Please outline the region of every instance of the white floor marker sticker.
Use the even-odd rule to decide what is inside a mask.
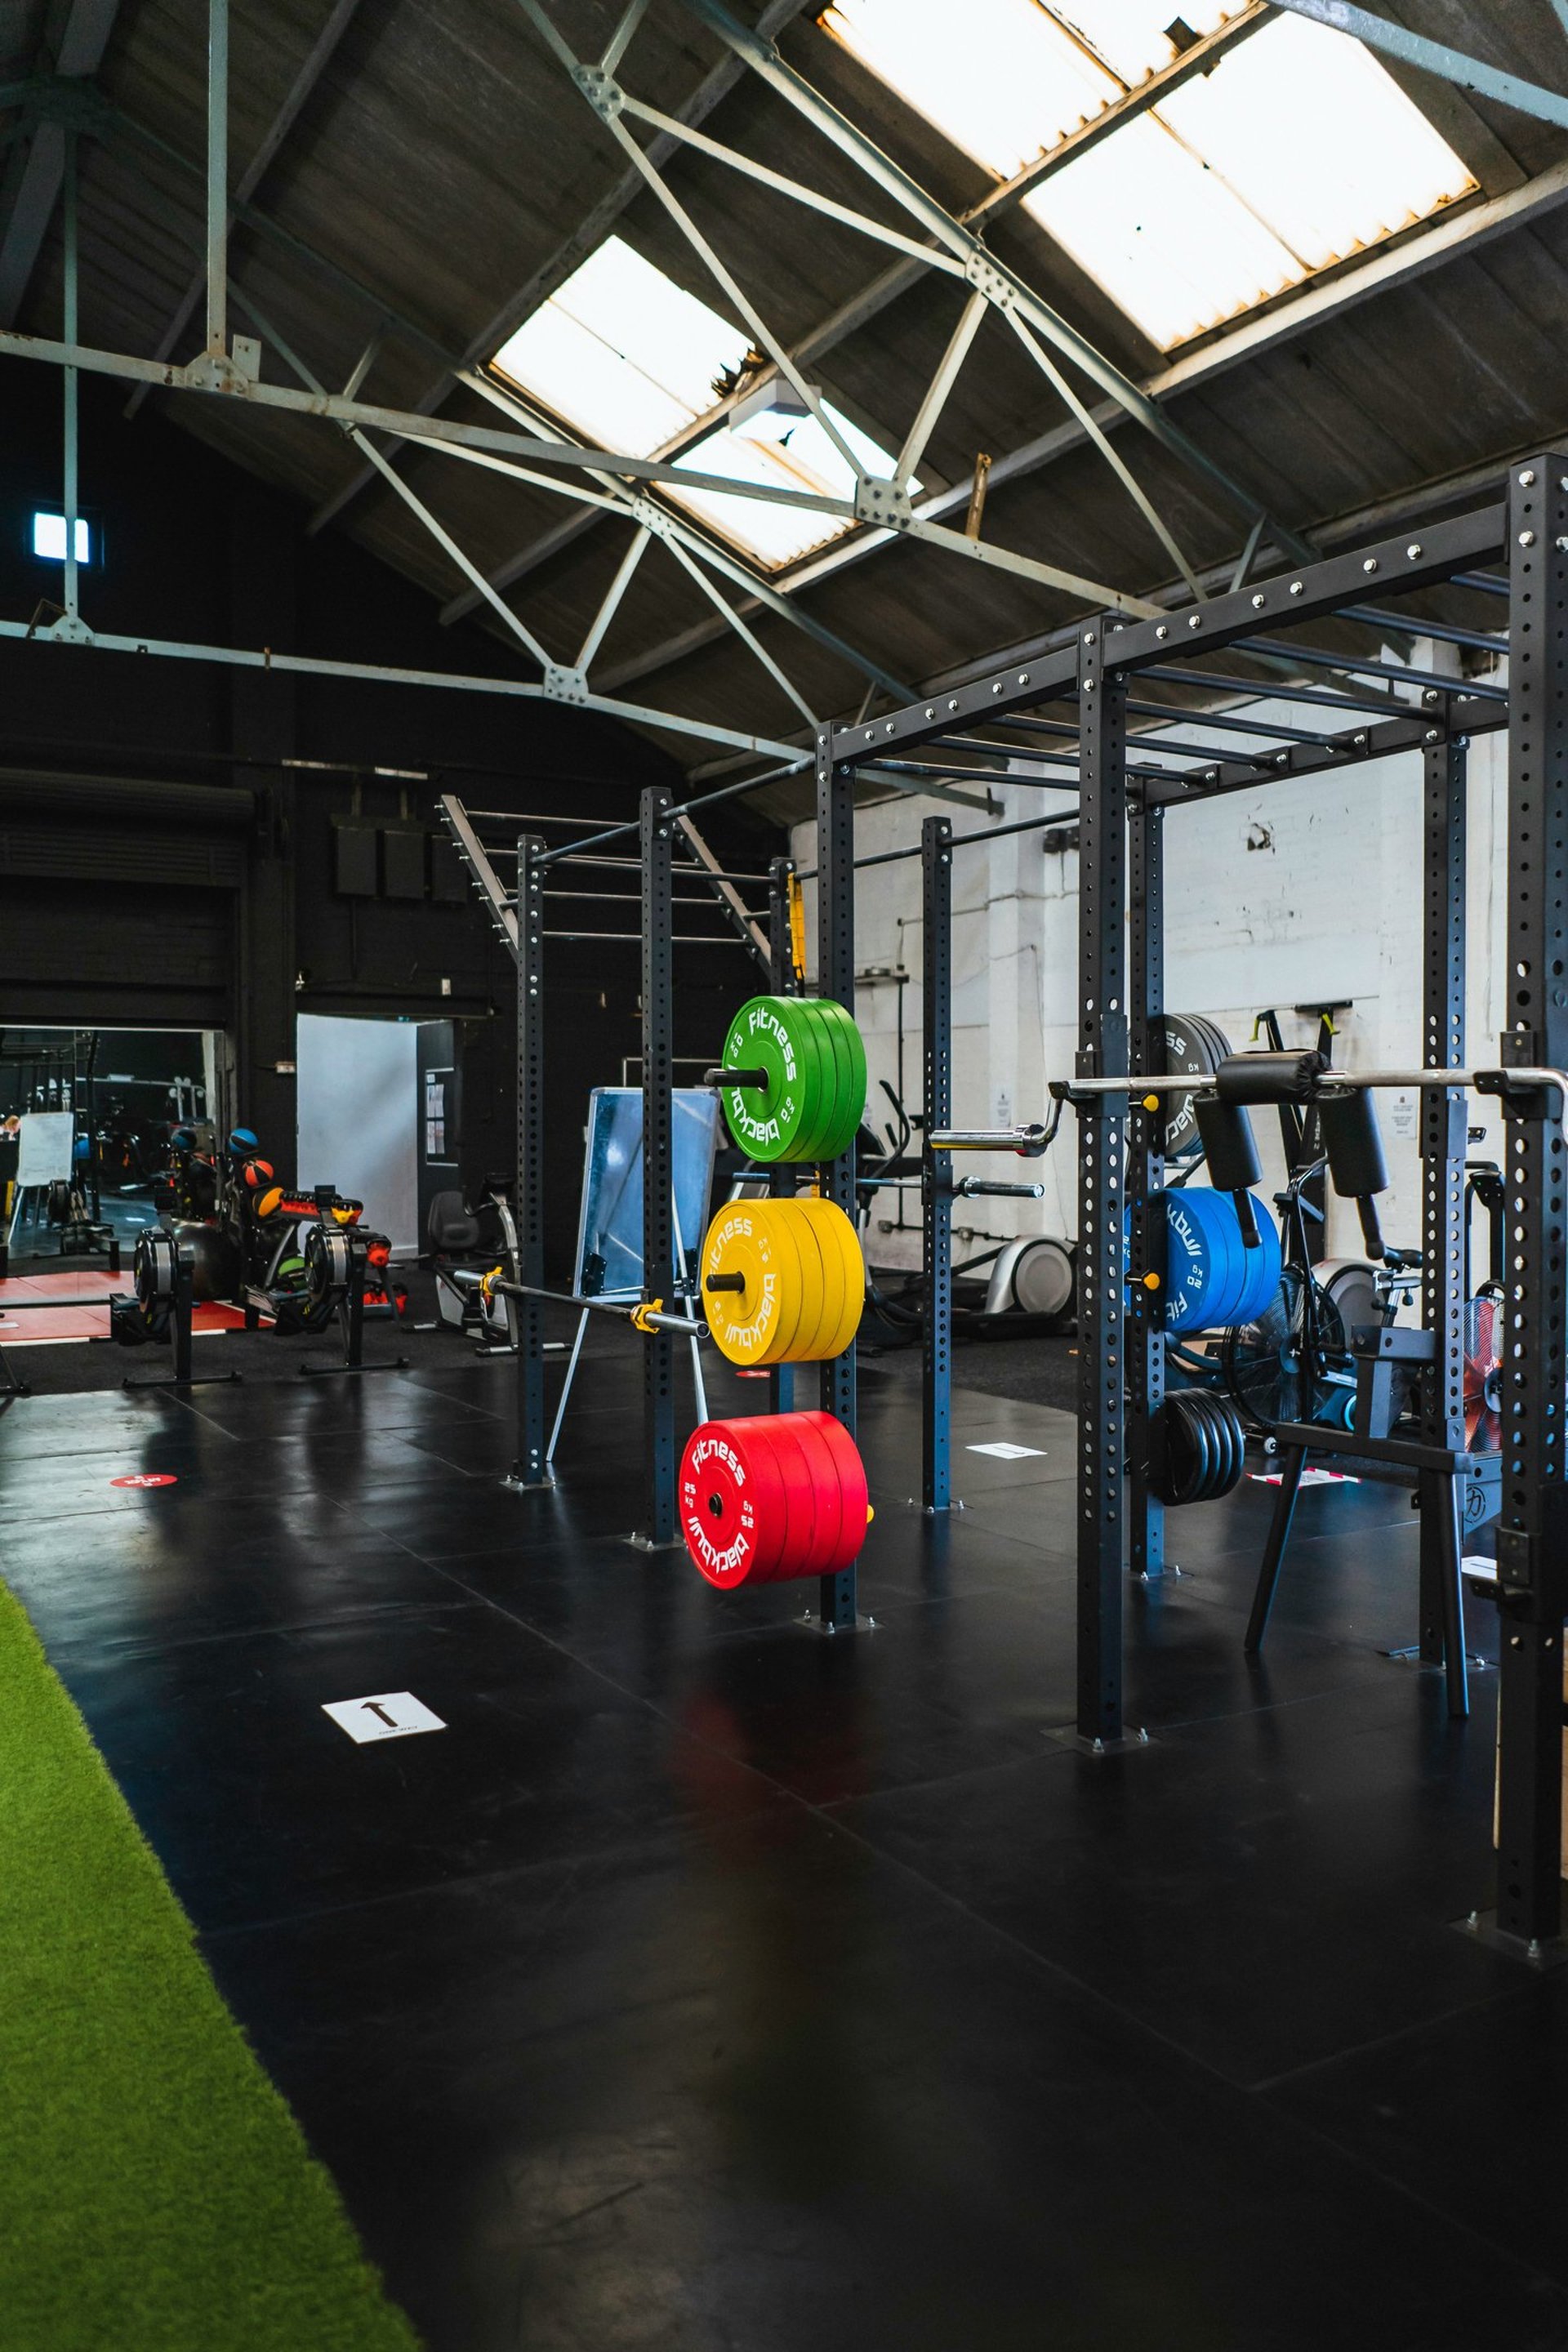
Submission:
[[[1005,1460],[1015,1460],[1028,1457],[1044,1458],[1046,1450],[1002,1441],[967,1445],[966,1450],[972,1453]]]
[[[342,1702],[325,1703],[322,1708],[358,1745],[446,1728],[444,1721],[409,1692],[396,1692]]]

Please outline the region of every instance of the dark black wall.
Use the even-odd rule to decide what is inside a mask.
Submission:
[[[294,1017],[300,1011],[458,1021],[465,1074],[464,1175],[510,1166],[514,990],[510,961],[474,903],[345,897],[335,887],[334,824],[437,827],[437,794],[593,821],[634,814],[640,788],[682,779],[657,745],[597,716],[532,701],[0,639],[0,1021],[198,1022],[227,1030],[236,1059],[236,1113],[258,1130],[280,1173],[292,1173]],[[225,461],[151,408],[127,425],[121,392],[87,378],[82,389],[82,509],[98,528],[103,561],[82,574],[82,615],[94,630],[402,667],[524,677],[508,647],[476,627],[441,629],[430,598],[332,531],[307,538],[305,508]],[[620,941],[550,947],[549,1137],[552,1260],[564,1260],[574,1231],[585,1095],[637,1051],[638,950]],[[5,365],[7,429],[0,454],[0,618],[48,621],[62,573],[27,552],[33,509],[58,506],[60,385],[56,372],[16,361]],[[716,1053],[731,1008],[755,985],[755,968],[737,948],[678,958],[678,1052]],[[777,844],[738,815],[713,830],[721,852],[754,868]],[[583,904],[571,917],[586,928],[636,929],[635,911]],[[587,871],[579,885],[634,888],[636,875]],[[428,771],[426,782],[375,777],[376,766]],[[283,764],[299,760],[343,763],[325,772]]]

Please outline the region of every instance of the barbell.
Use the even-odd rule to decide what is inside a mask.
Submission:
[[[702,1423],[689,1438],[680,1466],[679,1504],[681,1529],[690,1556],[705,1580],[721,1590],[841,1571],[857,1559],[872,1516],[863,1463],[851,1433],[831,1413],[806,1412]]]

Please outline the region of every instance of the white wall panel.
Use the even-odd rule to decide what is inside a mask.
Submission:
[[[406,1255],[417,1252],[417,1029],[413,1023],[301,1014],[297,1024],[298,1102],[298,1171],[302,1191],[331,1181],[347,1197],[363,1200],[367,1227],[388,1234],[395,1251]]]
[[[1364,1070],[1421,1061],[1422,919],[1422,761],[1413,754],[1228,796],[1169,816],[1166,822],[1166,999],[1168,1009],[1207,1015],[1242,1049],[1262,1008],[1279,1008],[1288,1044],[1313,1043],[1313,1024],[1290,1007],[1349,998],[1335,1054],[1342,1066]],[[957,852],[953,863],[954,1117],[959,1124],[1012,1123],[1048,1116],[1047,1078],[1070,1071],[1077,1035],[1077,850],[1045,852],[1037,835]],[[1493,946],[1504,939],[1506,736],[1491,733],[1473,744],[1470,762],[1468,1022],[1470,1059],[1495,1057],[1503,986]],[[921,863],[915,858],[858,876],[856,966],[904,965],[904,1062],[909,1108],[921,1108]],[[1075,1230],[1071,1112],[1047,1163],[970,1157],[965,1169],[1006,1181],[1038,1176],[1047,1187],[1042,1202],[958,1203],[954,1223],[997,1233]],[[1415,1100],[1388,1096],[1378,1100],[1393,1187],[1382,1204],[1387,1237],[1411,1245],[1420,1238]],[[862,811],[857,827],[860,853],[917,843],[923,815],[947,813],[960,834],[984,826],[980,814],[909,798]],[[873,1092],[896,1069],[898,989],[885,983],[861,986],[857,1010],[867,1037]],[[1027,782],[994,789],[1007,819],[1064,806],[1058,788]],[[1269,1189],[1283,1178],[1277,1123],[1262,1113],[1254,1121]],[[1361,1249],[1354,1209],[1331,1201],[1331,1248],[1349,1255]],[[878,1263],[918,1263],[918,1236],[872,1234]],[[1472,1100],[1471,1125],[1488,1129],[1473,1154],[1497,1158],[1495,1109]],[[1315,710],[1260,702],[1246,717],[1310,725]],[[815,825],[798,827],[794,848],[803,865],[815,865]]]

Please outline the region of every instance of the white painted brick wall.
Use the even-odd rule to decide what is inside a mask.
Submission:
[[[1290,1006],[1348,998],[1335,1059],[1353,1069],[1409,1066],[1421,1060],[1422,767],[1415,754],[1228,796],[1166,818],[1166,1005],[1214,1019],[1238,1049],[1247,1045],[1258,1010],[1279,1007],[1287,1043],[1310,1045],[1314,1028]],[[958,850],[953,865],[954,1115],[957,1124],[1005,1124],[1048,1116],[1047,1078],[1069,1071],[1077,1037],[1077,851],[1043,855],[1037,835]],[[1502,1022],[1506,816],[1506,736],[1481,736],[1470,751],[1468,1042],[1472,1060],[1492,1059]],[[921,1108],[921,887],[918,857],[858,876],[856,966],[903,965],[905,1099]],[[1047,1186],[1042,1202],[959,1203],[954,1223],[998,1233],[1075,1231],[1073,1114],[1046,1162],[969,1157],[966,1170],[1006,1181],[1038,1177]],[[1388,1239],[1413,1246],[1420,1239],[1415,1099],[1385,1095],[1377,1099],[1393,1187],[1380,1205]],[[889,1116],[877,1082],[896,1076],[899,989],[883,982],[861,987],[856,1010],[867,1039],[875,1124]],[[914,843],[934,801],[909,799],[863,811],[857,825],[860,853]],[[1069,807],[1048,783],[997,787],[1005,818]],[[1269,1190],[1283,1177],[1278,1128],[1268,1113],[1253,1119]],[[1330,1249],[1360,1254],[1354,1207],[1330,1199]],[[878,1263],[918,1264],[918,1235],[871,1236]],[[1477,1155],[1497,1157],[1495,1110],[1472,1099],[1470,1124],[1489,1129]],[[1260,704],[1245,715],[1302,724],[1301,706]],[[815,865],[815,825],[797,827],[793,847],[802,865]],[[975,812],[946,808],[959,834],[986,824]],[[911,1195],[904,1217],[919,1223]]]

